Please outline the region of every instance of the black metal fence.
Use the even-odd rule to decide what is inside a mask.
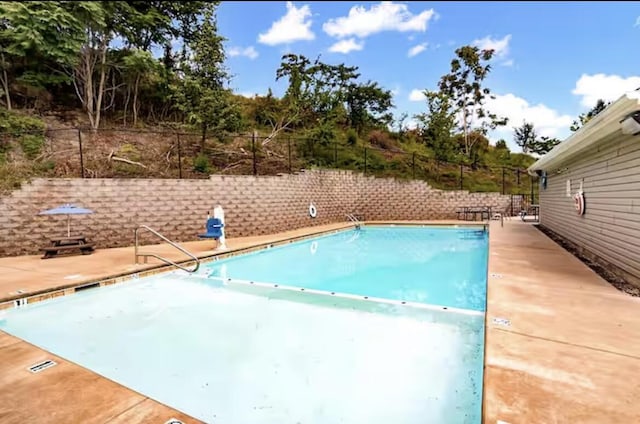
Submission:
[[[309,139],[281,136],[270,141],[256,133],[219,136],[172,130],[157,131],[126,129],[100,129],[95,131],[77,128],[52,129],[43,133],[21,134],[0,134],[0,153],[4,152],[5,161],[37,164],[37,170],[42,176],[96,178],[207,178],[211,174],[273,175],[296,172],[309,167],[349,169],[373,176],[425,180],[435,187],[443,189],[459,189],[477,192],[500,192],[504,194],[525,194],[534,200],[537,195],[537,180],[522,169],[498,166],[471,165],[441,161],[413,152],[407,152],[392,148],[346,144],[337,141],[319,142]],[[34,134],[41,138],[39,150],[30,145],[30,150],[9,148],[8,140]]]

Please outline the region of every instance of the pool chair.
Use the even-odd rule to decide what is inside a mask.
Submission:
[[[212,239],[216,240],[216,249],[219,245],[219,240],[222,235],[222,228],[224,225],[219,218],[208,218],[206,224],[206,234],[199,234],[197,238],[208,239]]]

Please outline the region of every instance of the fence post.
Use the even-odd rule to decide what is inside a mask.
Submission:
[[[289,138],[287,139],[288,157],[288,168],[290,175],[292,172],[291,153],[291,138]]]
[[[505,169],[506,168],[502,167],[502,195],[504,195],[506,190],[505,183]]]
[[[463,174],[464,166],[462,163],[460,166],[460,190],[463,190]]]
[[[367,165],[367,149],[365,146],[364,151],[364,174],[366,177]]]
[[[257,172],[256,153],[256,143],[257,133],[254,129],[252,136],[252,143],[253,163],[253,175],[257,177]]]
[[[182,179],[182,161],[181,144],[180,135],[181,134],[177,133],[177,142],[178,158],[179,178],[180,179]]]
[[[415,179],[415,152],[413,152],[412,155],[412,179]]]
[[[80,166],[81,170],[81,178],[85,178],[84,162],[83,157],[82,138],[81,133],[81,129],[79,128],[77,129],[78,133],[79,151]]]
[[[334,167],[338,168],[337,167],[338,161],[338,154],[337,145],[337,141],[334,141]]]

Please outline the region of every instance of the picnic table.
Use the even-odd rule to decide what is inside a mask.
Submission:
[[[84,255],[91,254],[94,250],[94,244],[88,242],[86,237],[82,235],[76,235],[78,236],[56,237],[49,238],[50,245],[40,249],[40,251],[44,252],[42,259],[50,258],[55,256],[59,253],[79,250]]]
[[[462,218],[467,221],[470,220],[476,221],[478,215],[480,215],[480,220],[484,219],[486,214],[486,218],[488,221],[491,217],[491,206],[462,206],[456,211],[457,217],[460,221],[462,215]]]

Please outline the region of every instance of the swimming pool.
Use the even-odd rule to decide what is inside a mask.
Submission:
[[[206,264],[199,275],[170,272],[15,308],[0,315],[1,329],[208,423],[339,423],[479,423],[481,410],[484,326],[483,301],[474,299],[486,290],[482,287],[471,297],[442,295],[438,289],[419,297],[419,283],[409,278],[418,272],[403,274],[406,288],[389,291],[390,262],[387,257],[402,253],[409,262],[432,263],[443,256],[427,247],[456,245],[457,267],[482,265],[482,259],[471,258],[468,251],[483,250],[486,263],[486,235],[453,229],[364,227],[359,234],[351,230]],[[332,287],[350,291],[358,295],[349,297],[282,289],[267,285],[235,284],[233,280],[258,275],[260,281],[289,278],[281,284],[312,287],[325,291],[320,278],[303,278],[325,269]],[[380,268],[366,278],[374,278],[377,297],[392,293],[397,303],[371,301],[359,296],[367,291],[364,282],[349,282],[348,276],[357,276],[369,255]],[[270,263],[280,268],[280,256],[296,264],[297,269],[279,274],[236,274],[264,269]],[[475,308],[466,313],[427,307],[425,300]],[[302,255],[286,253],[299,250],[312,259],[303,267]],[[469,284],[477,280],[472,274],[458,273]],[[392,240],[415,240],[409,249]],[[314,261],[327,250],[324,267]],[[336,269],[329,269],[336,257],[344,259]],[[409,305],[399,303],[403,297],[420,301]],[[345,256],[350,252],[357,258],[349,262]],[[436,275],[436,271],[423,270],[422,275]],[[437,286],[425,282],[425,291]],[[409,255],[419,247],[422,254]]]
[[[329,235],[236,257],[204,265],[200,272],[214,278],[270,283],[334,292],[481,311],[485,310],[488,237],[483,228],[375,226],[365,226],[360,230],[344,231]]]

